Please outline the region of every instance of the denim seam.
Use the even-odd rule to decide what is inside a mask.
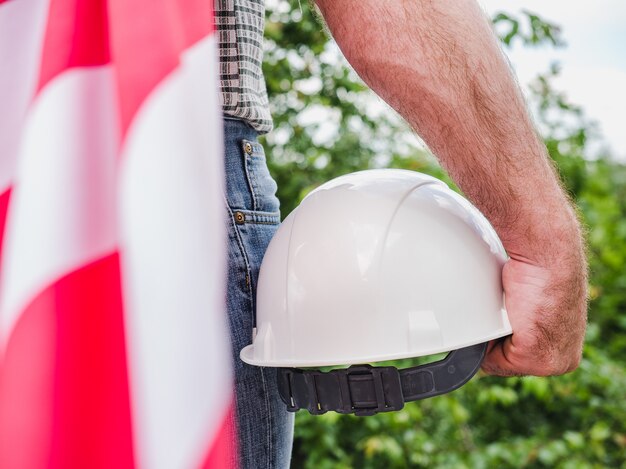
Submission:
[[[231,209],[237,212],[241,212],[244,216],[245,220],[242,224],[246,223],[257,224],[280,224],[280,211],[272,212],[258,211],[249,210],[241,208],[231,207]]]
[[[244,279],[249,298],[249,302],[251,307],[250,309],[251,315],[254,310],[254,300],[252,292],[251,277],[251,270],[249,262],[245,248],[239,231],[235,222],[233,213],[227,202],[228,201],[224,198],[225,205],[229,214],[229,218],[232,226],[234,230],[238,245],[245,263],[246,273],[247,278],[251,280],[245,281],[247,279]],[[256,321],[253,316],[253,324],[256,325]]]
[[[274,222],[256,221],[245,221],[244,223],[248,224],[267,225],[277,225],[281,222]]]
[[[256,193],[255,188],[253,184],[249,169],[249,157],[243,148],[245,145],[246,140],[244,139],[241,143],[242,148],[244,157],[244,164],[246,176],[252,197],[253,211],[256,211],[257,209]]]
[[[264,367],[260,367],[261,379],[262,379],[263,393],[264,394],[267,411],[268,421],[268,426],[267,437],[268,447],[267,468],[272,469],[272,459],[271,461],[272,453],[272,446],[271,442],[272,430],[272,423],[271,410],[269,400],[269,392],[266,382],[264,374]]]
[[[280,225],[280,216],[278,211],[276,215],[265,215],[269,212],[256,212],[249,210],[233,208],[231,206],[231,210],[242,213],[244,216],[244,220],[237,223],[242,225],[245,224],[272,225]]]

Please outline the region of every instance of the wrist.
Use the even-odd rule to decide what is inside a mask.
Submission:
[[[583,232],[573,207],[566,200],[557,206],[533,207],[532,213],[526,216],[520,215],[514,222],[507,226],[501,236],[505,248],[511,258],[551,269],[561,269],[570,270],[586,266]]]

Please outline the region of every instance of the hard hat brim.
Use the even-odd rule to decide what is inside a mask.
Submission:
[[[448,346],[430,349],[421,350],[419,352],[409,352],[398,354],[363,356],[352,359],[329,360],[325,361],[315,360],[308,361],[304,360],[259,360],[254,358],[255,352],[254,347],[254,343],[243,348],[240,353],[241,360],[250,365],[268,367],[294,367],[299,368],[350,365],[414,358],[448,352],[497,339],[510,335],[513,331],[508,324],[505,327],[491,335],[463,343],[455,344],[452,348]]]

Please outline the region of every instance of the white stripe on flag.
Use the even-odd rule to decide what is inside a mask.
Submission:
[[[48,2],[43,0],[22,0],[9,2],[0,6],[0,93],[0,194],[12,183],[20,144],[22,124],[34,92],[37,81],[42,43],[46,20]]]
[[[130,127],[122,157],[121,209],[121,231],[120,250],[125,291],[127,334],[136,455],[139,467],[171,469],[197,467],[205,455],[232,398],[232,377],[224,299],[225,253],[225,230],[222,201],[222,131],[216,96],[217,84],[213,74],[216,62],[214,36],[210,36],[184,53],[181,65],[160,83],[143,105]]]
[[[44,88],[33,103],[25,122],[15,184],[7,223],[2,276],[3,282],[0,298],[0,338],[7,338],[21,311],[35,295],[58,278],[113,251],[116,246],[115,192],[118,134],[112,71],[110,67],[103,66],[71,70],[58,76]],[[77,133],[76,123],[83,123],[81,131]]]

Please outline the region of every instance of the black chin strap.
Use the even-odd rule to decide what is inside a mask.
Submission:
[[[307,409],[312,414],[322,414],[328,411],[333,411],[345,414],[353,413],[358,416],[367,416],[382,412],[399,410],[403,408],[404,403],[444,394],[456,389],[464,384],[478,371],[485,355],[488,343],[487,342],[450,352],[443,360],[411,368],[399,370],[394,367],[373,367],[369,365],[361,365],[325,372],[292,368],[278,368],[278,387],[281,398],[287,405],[288,410],[294,412],[301,409]]]

